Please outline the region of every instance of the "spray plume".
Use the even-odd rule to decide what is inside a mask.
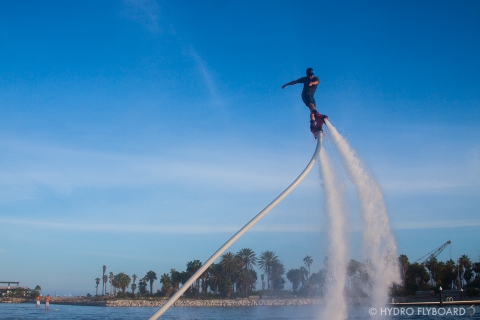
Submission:
[[[358,197],[361,202],[364,226],[363,241],[363,252],[365,259],[369,262],[367,270],[371,283],[371,295],[372,303],[377,306],[382,306],[387,303],[389,286],[400,281],[397,259],[397,249],[395,240],[390,227],[389,220],[382,193],[378,183],[370,177],[363,167],[361,162],[356,156],[354,151],[331,123],[327,119],[326,123],[331,137],[344,161],[344,164],[348,175],[356,187]]]
[[[343,192],[343,185],[336,175],[330,160],[325,150],[323,148],[320,153],[320,164],[324,187],[323,189],[325,194],[330,244],[328,252],[328,258],[326,274],[326,285],[325,306],[321,318],[324,319],[343,320],[347,318],[347,308],[344,290],[346,284],[347,254],[347,241],[345,232],[346,214],[344,197]]]

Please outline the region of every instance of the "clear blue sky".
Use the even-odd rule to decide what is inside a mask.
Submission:
[[[453,245],[438,257],[442,261],[465,254],[477,262],[480,254],[480,39],[480,1],[177,1],[10,1],[1,3],[0,22],[0,281],[11,280],[32,287],[41,284],[44,294],[95,293],[95,278],[101,276],[103,264],[108,272],[144,275],[151,269],[160,275],[174,268],[183,271],[188,260],[206,261],[223,243],[287,187],[304,168],[316,145],[308,128],[308,111],[300,99],[301,85],[281,89],[281,85],[304,75],[306,67],[313,67],[322,81],[316,93],[317,106],[348,140],[382,188],[399,249],[413,261],[450,239]],[[231,248],[235,251],[248,246],[258,254],[273,249],[288,269],[300,267],[305,255],[313,256],[313,272],[321,268],[326,249],[325,215],[319,170],[317,166],[297,190]],[[351,258],[361,259],[357,245],[362,227],[357,204],[351,199]],[[325,149],[335,152],[326,134]]]

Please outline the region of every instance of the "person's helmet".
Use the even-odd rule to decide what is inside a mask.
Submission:
[[[313,68],[307,68],[306,71],[306,75],[309,76],[314,75],[314,71]]]

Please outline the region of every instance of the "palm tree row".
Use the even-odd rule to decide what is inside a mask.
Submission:
[[[137,287],[136,281],[137,279],[137,275],[132,275],[132,277],[122,272],[121,272],[116,275],[111,271],[107,277],[106,270],[107,268],[104,264],[103,269],[103,274],[102,278],[95,278],[96,288],[96,296],[98,296],[98,286],[102,281],[102,295],[115,295],[119,289],[123,293],[125,293],[133,278],[133,282],[131,286],[132,292],[134,294]],[[147,281],[150,281],[150,291],[152,292],[153,283],[157,278],[155,272],[149,270],[144,278],[140,279],[139,284],[140,289],[142,292],[142,285],[144,290],[147,285]],[[110,284],[110,289],[107,293],[107,285],[108,281]]]
[[[309,272],[314,259],[307,255],[303,260],[303,265],[285,272],[285,267],[274,251],[263,251],[258,258],[253,249],[243,248],[236,253],[228,252],[224,253],[218,263],[213,263],[185,292],[184,296],[217,295],[228,298],[234,295],[238,297],[248,297],[252,291],[256,291],[257,273],[254,269],[255,265],[259,268],[262,286],[261,290],[263,295],[272,295],[284,290],[285,281],[284,276],[291,282],[293,294],[310,297],[323,295],[326,271],[330,267],[327,256],[324,261],[325,267],[314,273]],[[480,262],[474,263],[465,255],[460,256],[457,264],[451,259],[446,262],[438,262],[436,258],[431,258],[424,264],[410,263],[407,256],[403,254],[398,257],[399,268],[402,280],[401,284],[392,286],[396,294],[409,294],[415,291],[436,288],[441,286],[445,289],[456,289],[480,285]],[[130,284],[131,294],[135,295],[137,288],[140,295],[153,294],[153,285],[158,275],[153,271],[148,271],[145,276],[136,283],[137,277],[134,273],[131,277],[122,272],[116,275],[111,272],[107,277],[106,266],[103,266],[103,278],[95,278],[96,288],[96,295],[98,295],[98,285],[103,281],[102,295],[115,294],[119,292],[125,293]],[[187,262],[185,271],[178,271],[172,268],[169,273],[163,273],[159,278],[162,288],[156,293],[167,297],[179,290],[194,273],[202,267],[202,262],[197,260]],[[347,289],[358,291],[368,291],[371,285],[369,271],[376,268],[368,261],[362,262],[352,259],[348,262],[346,272],[348,276]],[[107,282],[111,284],[107,294]]]
[[[445,262],[438,261],[436,257],[432,257],[424,263],[410,263],[408,258],[405,254],[401,254],[398,259],[401,280],[401,284],[395,284],[391,287],[393,295],[415,294],[415,291],[437,289],[441,287],[445,290],[454,289],[459,290],[463,288],[476,287],[480,286],[480,262],[472,263],[467,255],[463,255],[458,259],[457,264],[451,259]],[[368,261],[361,263],[353,259],[349,261],[347,268],[348,282],[348,288],[358,291],[368,291],[371,285],[369,273],[369,269],[376,269]]]
[[[254,269],[258,262],[260,268],[267,277],[268,281],[268,287],[269,291],[282,289],[285,282],[283,275],[285,271],[283,264],[273,251],[264,251],[258,259],[253,249],[245,248],[235,254],[231,252],[223,254],[219,263],[211,265],[186,291],[184,295],[191,296],[202,294],[216,294],[229,298],[233,293],[246,298],[251,291],[255,290],[255,284],[257,280],[257,273]],[[102,295],[117,294],[117,289],[124,293],[133,278],[131,286],[131,293],[134,294],[137,289],[141,295],[146,294],[148,283],[150,288],[149,293],[153,295],[153,285],[158,276],[154,271],[150,271],[136,283],[137,275],[131,277],[122,272],[116,275],[111,272],[107,277],[106,266],[103,266],[103,278],[95,278],[96,288],[96,295],[98,295],[98,286],[103,280]],[[186,263],[186,271],[180,272],[172,268],[169,273],[165,273],[160,276],[160,281],[162,285],[161,294],[168,296],[175,292],[202,266],[202,261],[194,260]],[[110,290],[107,290],[107,283],[110,283]]]
[[[226,297],[230,297],[232,293],[236,292],[240,296],[246,297],[253,290],[255,290],[255,283],[257,279],[257,274],[253,268],[257,262],[256,254],[251,249],[245,248],[236,253],[228,252],[223,254],[219,263],[214,263],[186,290],[185,295],[190,296],[195,296],[199,294],[217,294]],[[165,273],[161,276],[160,281],[162,285],[162,293],[167,296],[175,292],[198,270],[202,267],[202,263],[198,260],[194,260],[186,263],[186,271],[180,272],[172,268],[169,273]]]
[[[410,263],[407,256],[403,254],[399,258],[400,269],[402,280],[402,288],[404,292],[411,293],[417,290],[436,289],[440,287],[444,289],[458,289],[480,286],[480,262],[473,263],[467,255],[462,255],[456,262],[451,259],[445,262],[438,261],[436,257],[432,257],[423,264],[419,264],[418,262]]]

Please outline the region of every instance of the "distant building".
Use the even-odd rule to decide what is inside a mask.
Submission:
[[[11,281],[0,281],[0,297],[4,297],[10,293],[12,292],[19,291],[23,291],[23,296],[27,296],[30,290],[28,287],[25,287],[19,286],[19,282]]]

